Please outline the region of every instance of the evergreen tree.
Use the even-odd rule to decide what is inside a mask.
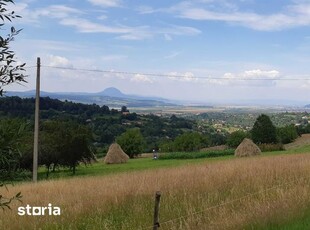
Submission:
[[[277,137],[276,127],[273,124],[269,117],[270,116],[264,115],[266,114],[261,114],[257,119],[254,124],[253,128],[251,132],[253,141],[258,144],[265,143],[276,143],[278,142]]]

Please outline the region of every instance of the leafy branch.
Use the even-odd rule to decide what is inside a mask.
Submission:
[[[4,196],[0,194],[0,208],[3,210],[7,209],[11,209],[11,207],[9,206],[13,200],[14,202],[15,200],[21,202],[21,198],[22,198],[21,192],[18,193],[14,196],[9,198],[5,197]],[[0,182],[0,187],[5,187],[7,189],[6,185],[2,182]]]
[[[25,82],[26,75],[21,73],[26,70],[24,68],[26,63],[21,64],[17,64],[14,51],[10,49],[10,42],[14,41],[14,38],[20,33],[21,29],[17,30],[12,26],[9,33],[5,36],[0,36],[0,67],[1,65],[0,72],[0,96],[4,95],[3,94],[3,87],[14,82],[20,83],[21,82]],[[12,19],[16,18],[20,18],[22,16],[16,15],[14,11],[10,11],[6,9],[7,3],[11,3],[15,4],[13,0],[0,0],[0,22],[0,29],[5,26],[5,22],[12,22]]]

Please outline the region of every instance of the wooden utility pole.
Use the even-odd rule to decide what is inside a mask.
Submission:
[[[155,200],[154,215],[153,226],[153,230],[158,230],[159,226],[160,228],[159,219],[159,208],[160,202],[161,192],[159,191],[157,191],[155,196]]]
[[[37,71],[36,86],[36,90],[35,109],[35,118],[34,137],[34,142],[33,161],[33,182],[37,182],[37,178],[38,162],[38,150],[39,132],[39,110],[40,92],[40,68],[41,62],[40,64],[40,59],[38,56],[37,61]]]

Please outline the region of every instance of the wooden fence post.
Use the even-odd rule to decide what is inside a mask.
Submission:
[[[155,197],[155,201],[154,214],[153,229],[154,230],[158,230],[159,226],[160,228],[159,219],[159,210],[160,202],[161,192],[159,191],[157,191]]]

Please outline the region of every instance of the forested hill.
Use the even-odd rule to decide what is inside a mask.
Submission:
[[[206,134],[214,145],[223,143],[223,137],[218,135],[212,127],[198,128],[197,121],[178,117],[174,115],[170,117],[162,117],[150,114],[148,115],[141,115],[129,112],[124,105],[120,110],[111,109],[107,106],[101,106],[94,104],[90,105],[65,101],[64,102],[57,99],[52,99],[48,97],[42,97],[40,100],[40,110],[41,124],[49,120],[72,121],[90,127],[94,137],[94,142],[97,146],[101,146],[105,148],[115,141],[117,137],[128,130],[134,128],[139,128],[144,138],[146,146],[145,151],[148,151],[166,141],[174,140],[178,136],[184,133],[195,131]],[[35,100],[32,98],[4,97],[0,99],[0,119],[7,118],[20,118],[28,120],[32,125],[34,120]],[[210,142],[205,143],[210,145]]]
[[[45,118],[50,118],[49,115],[54,115],[58,112],[65,113],[73,115],[80,115],[83,117],[90,117],[96,114],[103,114],[120,113],[115,109],[110,110],[109,107],[104,105],[100,107],[100,106],[95,104],[89,105],[88,104],[76,103],[68,101],[61,101],[57,99],[52,99],[48,97],[40,97],[40,109],[43,113]],[[13,97],[6,97],[0,98],[0,113],[2,116],[19,117],[27,118],[31,117],[34,113],[35,107],[35,98],[22,98],[15,96]]]

